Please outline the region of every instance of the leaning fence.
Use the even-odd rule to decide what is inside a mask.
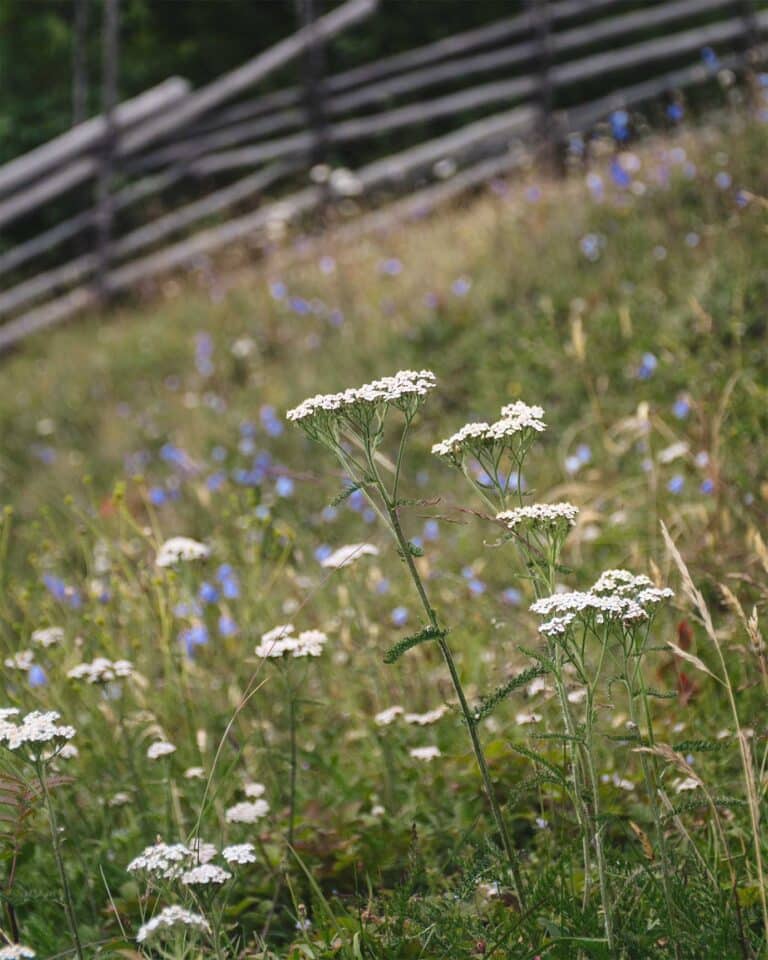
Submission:
[[[521,12],[501,20],[330,76],[305,75],[305,83],[259,95],[258,84],[287,64],[301,59],[374,13],[378,0],[351,0],[206,86],[193,91],[185,80],[173,78],[0,167],[0,321],[0,350],[160,274],[197,263],[231,243],[262,237],[275,225],[299,221],[342,197],[364,198],[369,207],[385,196],[389,205],[361,215],[343,229],[352,234],[429,207],[516,167],[523,145],[546,139],[555,142],[589,129],[613,113],[711,82],[722,71],[756,70],[768,56],[768,4],[739,0],[673,0],[629,9],[621,0],[529,0]],[[106,135],[111,138],[109,179],[96,204],[65,214],[33,236],[23,236],[24,224],[64,198],[70,203],[92,195],[83,188],[104,175]],[[323,159],[336,168],[327,181],[315,184],[307,175]],[[580,103],[578,91],[591,91]]]

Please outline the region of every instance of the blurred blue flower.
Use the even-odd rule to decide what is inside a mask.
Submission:
[[[391,619],[394,625],[398,626],[402,626],[406,624],[409,618],[408,610],[404,606],[399,606],[394,608],[391,614]]]
[[[466,276],[461,276],[454,281],[451,286],[451,290],[454,295],[458,297],[463,297],[470,291],[472,283],[470,278]]]
[[[291,497],[294,491],[294,481],[291,477],[285,476],[278,477],[275,485],[275,489],[278,496],[283,497]]]
[[[708,495],[714,492],[715,486],[714,482],[711,478],[707,478],[703,480],[700,486],[700,492]]]
[[[486,587],[484,582],[477,578],[473,578],[468,581],[468,585],[471,593],[474,595],[481,595],[486,591]]]
[[[290,298],[290,306],[293,311],[300,316],[306,316],[312,312],[312,307],[310,302],[303,298],[298,296],[294,296]]]
[[[379,263],[379,272],[388,276],[397,276],[402,272],[403,266],[400,260],[396,258],[389,258]]]
[[[315,549],[314,554],[317,561],[321,563],[325,559],[333,553],[333,548],[327,544],[322,544]]]
[[[647,352],[643,354],[640,366],[637,373],[638,378],[642,380],[646,380],[650,378],[658,367],[658,361],[656,357],[653,353]]]
[[[684,117],[684,109],[682,104],[678,102],[672,102],[667,107],[666,112],[668,119],[674,123],[678,123],[682,121]]]
[[[199,332],[195,338],[195,361],[198,372],[203,376],[209,376],[213,373],[214,369],[212,361],[213,349],[213,341],[210,335],[206,332]]]
[[[225,472],[219,471],[207,477],[206,484],[209,491],[216,492],[220,490],[225,484],[227,478]]]
[[[520,605],[522,601],[522,593],[517,588],[509,587],[502,592],[502,598],[505,603],[514,606]]]
[[[375,592],[380,595],[386,595],[390,590],[391,585],[389,579],[385,578],[382,578],[377,581],[375,588]]]
[[[215,603],[219,598],[219,592],[215,586],[208,582],[203,582],[199,589],[199,598],[205,603]]]
[[[631,183],[631,176],[622,166],[618,158],[613,157],[610,167],[611,176],[615,184],[621,188],[628,188]]]
[[[321,519],[325,522],[331,522],[337,519],[338,515],[338,508],[331,505],[326,505],[320,513]]]
[[[613,112],[609,119],[612,134],[615,140],[619,142],[625,142],[629,137],[629,115],[626,110],[620,109]]]
[[[433,519],[430,519],[424,522],[423,535],[425,541],[434,541],[439,539],[440,534],[439,525],[437,521]]]
[[[686,419],[688,417],[691,408],[690,403],[687,397],[682,394],[675,402],[672,409],[675,417],[680,420]]]
[[[701,58],[705,65],[712,71],[718,71],[720,64],[719,58],[711,46],[705,46],[701,51]]]
[[[715,177],[715,183],[720,189],[725,190],[729,189],[732,185],[732,176],[726,171],[720,171]]]
[[[28,675],[28,680],[31,687],[36,687],[45,686],[47,683],[47,676],[44,669],[40,666],[36,664],[33,664],[30,669]]]
[[[377,516],[375,510],[370,507],[366,507],[362,513],[362,517],[365,522],[369,524],[375,522]]]
[[[156,486],[149,489],[149,499],[152,504],[156,506],[161,506],[167,501],[167,492],[161,487]]]
[[[180,642],[184,645],[186,652],[189,657],[194,657],[195,647],[207,644],[209,639],[208,631],[204,624],[195,624],[185,629],[180,633],[179,638]]]
[[[668,491],[673,494],[679,494],[683,490],[685,482],[684,478],[681,474],[676,474],[668,481],[667,486]]]
[[[222,614],[219,619],[218,624],[218,629],[221,636],[226,637],[232,636],[238,633],[238,626],[232,617],[227,614]]]
[[[284,282],[280,280],[276,280],[269,283],[269,287],[270,293],[273,299],[278,300],[284,299],[287,293],[287,288]]]

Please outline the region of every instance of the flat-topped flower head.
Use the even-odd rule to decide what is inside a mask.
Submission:
[[[467,454],[473,455],[479,447],[483,445],[487,439],[490,426],[487,422],[471,422],[466,424],[448,438],[433,445],[431,450],[432,454],[446,459],[458,465]]]
[[[126,867],[127,871],[144,877],[148,879],[176,879],[192,861],[192,851],[185,845],[180,843],[170,844],[159,841],[151,846],[145,848],[142,853],[131,861]]]
[[[156,760],[176,752],[176,746],[168,741],[156,741],[148,746],[146,754],[148,759],[152,760]]]
[[[206,545],[188,537],[178,536],[169,539],[162,544],[156,555],[156,566],[163,568],[175,566],[179,563],[206,559],[210,554],[210,548]]]
[[[18,724],[13,718],[19,714],[15,708],[0,710],[0,743],[12,751],[25,749],[38,756],[44,751],[48,756],[52,756],[62,749],[65,744],[74,737],[76,732],[74,727],[57,723],[60,717],[59,713],[55,711],[42,712],[34,711],[28,714]]]
[[[476,459],[504,503],[512,480],[519,484],[519,474],[524,460],[536,436],[545,430],[546,426],[541,418],[544,409],[537,406],[529,406],[521,401],[502,407],[500,419],[490,424],[484,421],[467,423],[450,437],[433,445],[432,452],[467,474],[469,461]],[[502,456],[508,456],[516,470],[501,470]]]
[[[496,518],[513,531],[521,528],[548,529],[546,528],[566,529],[575,525],[578,508],[572,504],[565,502],[549,504],[533,504],[498,513]]]
[[[34,950],[24,945],[16,943],[0,947],[0,960],[26,960],[26,958],[35,958],[36,954]]]
[[[339,547],[328,556],[321,561],[321,566],[330,569],[339,569],[347,566],[351,564],[355,561],[366,556],[378,556],[379,552],[378,548],[374,545],[369,543],[354,543]]]
[[[6,668],[27,672],[34,666],[34,651],[26,649],[17,652],[3,661]]]
[[[130,677],[133,672],[132,662],[125,660],[112,661],[103,657],[99,657],[90,662],[84,662],[69,670],[67,675],[70,679],[85,680],[91,684],[106,683]]]
[[[345,427],[355,430],[367,428],[376,417],[382,418],[390,405],[399,409],[408,417],[412,417],[425,398],[437,386],[433,372],[427,370],[415,371],[403,370],[394,375],[375,380],[360,387],[333,394],[321,394],[307,399],[286,413],[287,419],[298,424],[314,439],[332,446],[338,442],[339,429]]]
[[[544,409],[538,405],[529,405],[522,401],[518,400],[501,408],[501,416],[502,420],[516,420],[522,427],[526,426],[541,433],[547,426],[543,423]]]
[[[182,928],[210,933],[211,929],[207,921],[200,915],[179,906],[165,907],[161,912],[141,926],[136,936],[137,942],[143,943],[151,939],[159,939],[164,931]]]
[[[262,799],[243,801],[235,804],[226,810],[225,818],[228,823],[237,823],[252,824],[257,822],[268,814],[270,808],[268,802]]]
[[[230,872],[219,866],[209,863],[205,863],[194,867],[182,873],[181,878],[182,883],[189,886],[199,886],[220,885],[231,879],[232,875]]]
[[[288,656],[299,658],[310,656],[316,657],[320,655],[328,638],[326,634],[318,630],[309,630],[303,631],[295,636],[293,632],[294,628],[292,624],[287,624],[275,628],[262,635],[261,642],[255,649],[255,655],[261,658],[277,659]]]
[[[222,851],[222,856],[225,861],[230,864],[234,864],[243,865],[257,862],[257,859],[253,843],[243,843],[227,846]]]
[[[424,746],[410,749],[409,754],[415,759],[428,762],[441,756],[441,750],[436,746]]]
[[[55,626],[44,628],[39,628],[33,631],[31,637],[32,644],[46,648],[57,645],[63,641],[64,637],[64,631],[62,627]]]
[[[575,592],[560,593],[537,600],[530,608],[532,612],[550,619],[540,627],[540,632],[550,636],[562,635],[577,619],[587,625],[602,624],[608,622],[622,622],[628,626],[648,619],[648,614],[634,599],[625,596],[607,595],[600,595],[590,592]]]

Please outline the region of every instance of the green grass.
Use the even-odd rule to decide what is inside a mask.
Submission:
[[[25,710],[55,709],[77,729],[78,757],[53,764],[68,779],[51,790],[84,955],[137,957],[131,937],[158,906],[191,900],[179,891],[148,898],[124,867],[158,835],[170,843],[198,835],[215,844],[254,841],[259,862],[238,869],[222,897],[225,957],[607,957],[597,891],[584,906],[581,838],[561,780],[567,765],[561,725],[554,698],[516,689],[479,728],[507,823],[522,857],[530,907],[519,913],[443,663],[427,643],[385,666],[384,652],[423,625],[413,587],[382,524],[370,521],[354,496],[323,512],[345,485],[333,457],[289,425],[277,436],[264,427],[308,395],[337,391],[404,368],[433,369],[439,383],[414,424],[400,492],[414,502],[400,512],[408,536],[424,540],[418,570],[452,628],[450,639],[471,704],[532,664],[525,650],[542,650],[526,571],[463,478],[430,455],[430,446],[472,419],[493,420],[500,406],[518,398],[545,406],[548,428],[527,459],[524,478],[536,499],[572,500],[582,511],[563,553],[560,582],[584,590],[604,568],[622,567],[680,587],[659,528],[665,522],[712,612],[750,746],[760,804],[765,794],[765,681],[758,634],[766,599],[766,480],[768,247],[764,203],[736,204],[736,188],[768,196],[767,129],[736,122],[639,147],[644,195],[617,191],[602,166],[607,199],[596,204],[579,175],[564,183],[510,184],[390,234],[342,247],[329,238],[308,257],[287,249],[253,264],[241,249],[193,276],[165,280],[147,300],[38,338],[2,364],[0,490],[8,508],[0,536],[0,635],[4,659],[31,647],[31,631],[51,624],[64,628],[64,643],[34,652],[47,682],[32,687],[25,671],[5,670],[5,703]],[[674,789],[683,774],[660,761],[659,774],[681,812],[664,826],[676,869],[671,880],[676,922],[670,926],[659,880],[659,848],[622,697],[608,682],[599,690],[595,742],[610,879],[622,956],[754,957],[766,952],[746,787],[723,684],[663,649],[692,628],[691,651],[720,676],[715,648],[680,592],[655,620],[646,683],[669,696],[653,699],[655,740],[681,746],[716,802]],[[22,937],[42,957],[71,955],[44,806],[32,787],[28,817],[10,779],[0,789],[3,931],[15,914]],[[326,651],[289,676],[253,655],[261,633],[287,621],[328,632]],[[118,691],[68,680],[67,670],[97,656],[131,659],[138,673]],[[211,544],[212,559],[168,575],[153,566],[156,545],[179,533]],[[271,812],[254,827],[227,824],[224,815],[249,779],[264,783]],[[381,551],[333,574],[320,567],[315,550],[367,539]],[[225,562],[236,571],[240,595],[181,611]],[[432,726],[376,725],[373,715],[395,704],[419,713],[445,703],[452,709]],[[291,696],[299,699],[294,851],[288,850]],[[718,587],[723,582],[759,617],[751,636]],[[204,623],[210,636],[190,660],[177,640],[182,630]],[[80,606],[56,599],[43,584],[47,573],[79,591]],[[201,373],[194,362],[199,334],[210,336],[212,368]],[[168,760],[148,761],[146,747],[163,737],[178,748]],[[34,784],[31,768],[5,750],[5,772]],[[411,747],[437,745],[443,755],[427,764],[410,758]],[[599,259],[591,263],[580,247],[590,233],[602,237]],[[697,175],[670,161],[671,147],[685,147]],[[169,957],[214,955],[190,943]],[[264,451],[259,478],[237,483]],[[658,362],[648,379],[637,375],[647,353]],[[221,635],[221,614],[237,623],[237,634]],[[727,169],[734,186],[721,190],[713,178]],[[189,767],[203,767],[208,780],[185,779]],[[515,717],[534,711],[542,721],[522,726]],[[335,258],[331,274],[320,269],[320,255]],[[571,465],[580,448],[590,454],[577,471]],[[390,276],[383,265],[395,258],[403,269]],[[182,449],[188,470],[168,461]]]

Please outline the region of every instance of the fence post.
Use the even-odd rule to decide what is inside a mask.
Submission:
[[[114,174],[117,133],[114,113],[117,103],[117,84],[119,53],[119,0],[104,0],[102,34],[102,113],[106,124],[100,150],[97,190],[97,250],[96,291],[100,301],[105,302],[109,297],[109,276],[112,248],[112,233],[114,213],[114,205],[112,195],[112,182]]]
[[[551,77],[552,55],[551,30],[550,15],[547,0],[527,0],[527,4],[536,59],[535,70],[538,85],[537,94],[539,115],[537,125],[536,137],[541,149],[541,155],[547,165],[551,169],[560,171],[558,143],[559,138],[553,110],[554,95]]]
[[[308,47],[302,60],[303,99],[307,115],[308,126],[312,135],[312,146],[310,154],[310,164],[321,163],[325,158],[327,144],[326,139],[326,122],[324,89],[325,75],[325,49],[322,41],[315,37]],[[295,0],[299,24],[301,28],[307,28],[314,31],[316,21],[322,13],[322,0]]]
[[[72,126],[76,125],[84,121],[87,115],[88,85],[88,60],[87,56],[88,12],[89,0],[75,0],[73,31],[72,78]]]

